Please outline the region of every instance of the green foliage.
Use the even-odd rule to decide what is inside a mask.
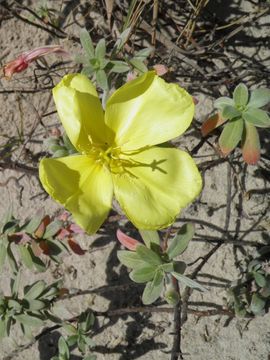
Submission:
[[[259,250],[259,256],[247,260],[247,264],[246,269],[241,278],[236,283],[232,285],[228,291],[229,296],[228,301],[229,307],[233,309],[237,316],[253,315],[251,316],[263,315],[268,310],[270,303],[270,274],[269,269],[270,263],[269,259],[270,251],[270,246],[265,246]]]
[[[59,219],[51,219],[48,215],[44,216],[43,212],[39,211],[31,220],[27,220],[23,225],[19,225],[19,221],[10,214],[4,219],[0,228],[0,270],[7,260],[13,272],[17,272],[19,268],[18,256],[23,265],[32,270],[33,269],[42,272],[46,270],[48,263],[48,258],[57,262],[61,261],[60,257],[62,253],[70,249],[75,253],[82,256],[84,252],[80,247],[73,237],[74,234],[82,232],[77,226],[66,221],[62,221]]]
[[[117,254],[119,259],[122,264],[132,269],[129,275],[132,281],[139,283],[146,283],[142,298],[143,304],[150,304],[155,301],[165,292],[164,297],[169,304],[179,300],[178,295],[170,288],[172,276],[184,285],[203,291],[206,290],[202,286],[187,276],[183,275],[186,269],[186,263],[175,259],[184,252],[188,245],[194,234],[194,227],[190,224],[184,224],[181,228],[170,242],[168,248],[164,251],[161,246],[158,233],[153,231],[139,231],[146,245],[138,243],[134,251],[120,250]],[[128,248],[130,244],[130,240],[125,240],[125,236],[118,234],[118,238],[121,238],[121,242],[125,247],[125,241]]]
[[[49,318],[53,318],[56,319],[54,315],[50,314],[52,306],[56,298],[58,297],[60,289],[60,283],[57,282],[47,286],[44,281],[38,281],[30,285],[24,287],[23,292],[23,296],[19,297],[20,291],[20,273],[17,273],[15,277],[11,279],[10,283],[11,295],[7,296],[2,295],[0,298],[0,338],[10,335],[11,328],[15,323],[19,324],[23,333],[28,336],[31,336],[31,328],[43,326],[45,321]]]
[[[79,349],[80,353],[84,356],[82,360],[96,360],[96,355],[89,353],[90,349],[94,348],[95,344],[91,338],[91,331],[95,320],[94,315],[90,311],[86,311],[80,315],[76,326],[70,323],[64,323],[63,328],[67,334],[66,338],[62,336],[59,338],[58,345],[58,356],[53,357],[53,360],[69,360],[71,353],[70,349],[75,347]]]
[[[127,72],[134,69],[139,73],[143,73],[147,71],[147,67],[144,63],[145,59],[149,56],[152,51],[152,48],[143,49],[134,54],[131,58],[127,58],[123,53],[123,49],[126,42],[127,42],[130,35],[130,27],[124,30],[115,43],[111,52],[108,53],[105,39],[100,39],[95,47],[91,37],[86,29],[81,30],[80,39],[84,54],[81,56],[76,56],[75,61],[83,65],[82,73],[91,78],[95,79],[97,84],[102,90],[107,91],[111,88],[110,84],[113,74],[119,74]]]
[[[254,89],[250,94],[246,85],[241,83],[242,84],[237,85],[233,93],[233,99],[226,97],[222,97],[216,100],[214,105],[219,111],[219,116],[224,120],[216,122],[211,117],[205,122],[202,129],[204,135],[206,135],[215,128],[221,125],[226,121],[228,121],[223,130],[219,139],[219,145],[222,153],[226,155],[234,149],[242,139],[242,150],[244,161],[249,164],[256,164],[260,157],[260,142],[258,132],[256,127],[265,128],[270,127],[270,118],[267,111],[260,109],[270,102],[270,89]]]
[[[51,137],[45,140],[45,144],[49,150],[52,155],[53,158],[63,157],[77,153],[77,151],[70,141],[65,132],[62,136],[55,137]]]

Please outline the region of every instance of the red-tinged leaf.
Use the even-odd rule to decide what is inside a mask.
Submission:
[[[221,151],[224,156],[227,156],[238,144],[242,137],[244,125],[243,119],[242,118],[238,118],[236,119],[228,122],[225,126],[223,130],[219,139],[219,146]]]
[[[35,240],[32,240],[31,245],[32,250],[34,254],[36,257],[40,257],[43,252],[43,251],[39,245]]]
[[[203,124],[201,128],[202,135],[205,136],[207,135],[216,128],[218,127],[227,121],[227,119],[222,118],[221,114],[218,112],[207,119]]]
[[[64,296],[69,294],[69,290],[66,288],[60,288],[59,291],[58,296],[60,297],[64,297]]]
[[[137,245],[140,245],[140,242],[133,238],[129,236],[124,233],[119,229],[118,228],[116,235],[121,244],[128,249],[135,252]]]
[[[18,232],[9,236],[9,241],[14,242],[17,244],[24,245],[30,242],[31,242],[31,237],[27,234],[23,232]]]
[[[42,238],[43,234],[44,235],[46,228],[51,221],[50,216],[48,215],[46,215],[41,222],[34,234],[37,238]]]
[[[86,250],[83,250],[78,243],[74,238],[70,237],[68,240],[68,243],[71,249],[75,254],[80,255],[84,255],[86,252]]]
[[[65,211],[59,215],[58,218],[59,220],[64,222],[68,220],[69,214],[67,211]]]
[[[242,145],[242,152],[243,158],[246,163],[250,165],[254,165],[259,161],[260,157],[260,141],[258,132],[256,128],[253,124],[246,122],[245,121],[244,137]]]
[[[85,234],[85,232],[81,227],[76,224],[72,223],[73,224],[70,224],[69,228],[72,233],[77,234]]]
[[[67,229],[63,228],[58,232],[57,236],[59,240],[63,240],[64,238],[70,235],[70,231]]]
[[[45,255],[50,255],[50,249],[48,244],[47,241],[43,240],[39,242],[39,245]]]
[[[200,102],[199,101],[197,98],[193,97],[192,97],[194,105],[196,105]]]

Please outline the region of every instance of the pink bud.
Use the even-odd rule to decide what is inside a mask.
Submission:
[[[154,65],[153,67],[155,70],[158,76],[161,76],[165,74],[169,71],[168,67],[162,64],[156,64],[158,65]]]
[[[51,53],[56,53],[62,55],[68,55],[68,51],[67,53],[60,45],[53,45],[49,46],[46,46],[27,51],[19,55],[16,59],[9,62],[5,65],[3,67],[3,72],[5,77],[9,79],[11,78],[14,73],[18,73],[21,72],[27,68],[31,62]]]
[[[116,235],[121,244],[128,249],[132,251],[135,251],[138,244],[139,246],[140,242],[133,238],[129,236],[124,233],[119,229],[118,228]]]

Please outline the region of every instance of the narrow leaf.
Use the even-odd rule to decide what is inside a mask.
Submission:
[[[250,100],[248,104],[248,107],[255,108],[260,108],[266,105],[270,102],[270,89],[266,89],[260,88],[262,89],[256,89],[251,92]]]
[[[96,73],[96,79],[97,83],[103,90],[107,90],[108,88],[108,82],[106,74],[104,70],[98,70]]]
[[[169,246],[167,250],[167,253],[170,259],[172,259],[177,256],[183,253],[186,248],[187,248],[189,242],[192,238],[194,235],[195,230],[193,225],[189,223],[188,224],[184,224],[179,230],[174,238],[170,241]]]
[[[33,267],[33,263],[31,255],[28,249],[28,246],[20,245],[19,248],[20,256],[23,263],[27,268],[32,269]]]
[[[36,299],[41,295],[44,290],[46,286],[45,282],[43,281],[37,281],[30,287],[26,291],[24,296],[26,300],[31,300]]]
[[[5,245],[2,243],[0,243],[0,270],[1,270],[5,262],[6,257],[7,253],[7,249]]]
[[[26,326],[36,327],[40,327],[43,326],[44,322],[44,321],[39,318],[36,317],[32,315],[26,314],[18,314],[20,315],[16,315],[15,318],[17,320],[21,323]]]
[[[129,36],[130,36],[131,28],[129,27],[125,29],[120,35],[114,46],[114,52],[119,52],[128,40]]]
[[[81,256],[85,254],[86,252],[86,250],[82,249],[78,242],[73,238],[69,237],[68,240],[68,244],[73,252],[76,254]]]
[[[153,47],[148,47],[150,48],[146,48],[139,50],[141,51],[136,52],[134,56],[135,58],[141,60],[145,60],[153,51]]]
[[[224,128],[219,139],[219,145],[221,150],[224,155],[225,156],[229,154],[237,145],[241,139],[243,131],[244,125],[243,121],[240,117],[236,119],[227,123]]]
[[[129,61],[133,67],[141,73],[144,73],[148,71],[148,70],[145,64],[140,60],[136,58],[134,58],[130,60]]]
[[[47,239],[52,237],[55,236],[62,227],[63,226],[63,222],[59,220],[56,220],[52,222],[47,225],[45,232],[43,236],[44,239]]]
[[[201,285],[195,281],[184,275],[176,272],[172,272],[172,275],[181,283],[191,288],[197,289],[202,291],[206,291],[206,288],[205,288]]]
[[[37,229],[41,222],[44,217],[44,213],[43,210],[39,210],[35,216],[27,223],[27,225],[23,227],[23,230],[28,233],[32,234]]]
[[[103,38],[101,39],[100,39],[96,46],[95,53],[95,57],[100,60],[104,59],[106,52],[106,48],[105,39]]]
[[[111,71],[117,73],[121,73],[126,72],[130,70],[130,66],[125,62],[124,61],[120,61],[116,60],[118,61],[110,61],[110,65],[111,64],[113,65],[111,69]]]
[[[216,128],[218,127],[227,121],[228,120],[222,117],[220,112],[217,113],[211,116],[202,124],[201,131],[203,136],[205,136],[207,135]]]
[[[236,106],[240,106],[241,107],[246,105],[248,101],[249,94],[248,89],[245,84],[241,83],[235,87],[233,94],[233,99],[235,103]]]
[[[260,157],[260,141],[258,132],[254,125],[250,123],[246,122],[245,121],[245,126],[243,139],[242,146],[242,153],[244,161],[248,164],[253,165],[254,165],[259,161]]]
[[[256,126],[259,127],[265,128],[270,127],[270,118],[267,113],[267,112],[260,109],[253,108],[249,108],[243,113],[243,117],[247,122],[251,123]]]
[[[162,270],[157,270],[155,274],[154,279],[146,284],[142,297],[142,300],[143,304],[147,305],[152,303],[157,300],[161,293],[163,289],[164,278],[164,274]]]
[[[89,58],[93,58],[95,53],[93,44],[90,35],[86,29],[82,29],[82,30],[80,34],[80,39],[82,46],[84,50],[88,56]]]

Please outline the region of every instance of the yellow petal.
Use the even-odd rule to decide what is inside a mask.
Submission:
[[[87,151],[91,143],[91,140],[96,143],[104,143],[106,134],[104,119],[104,113],[96,91],[90,80],[85,76],[81,74],[71,74],[65,76],[62,80],[53,90],[53,96],[59,116],[67,134],[72,143],[80,152]]]
[[[118,89],[110,98],[107,103],[105,114],[105,123],[112,129],[115,134],[115,143],[125,151],[138,149],[147,146],[151,146],[165,142],[180,135],[187,129],[191,122],[194,114],[194,105],[192,97],[183,89],[176,84],[169,84],[155,74],[155,72],[148,72]]]
[[[63,205],[73,214],[75,221],[89,233],[95,233],[106,218],[111,206],[113,188],[111,176],[106,167],[96,163],[88,157],[83,155],[79,155],[55,159],[43,159],[40,164],[39,171],[39,175],[43,186],[50,196]]]
[[[127,216],[136,227],[140,229],[158,229],[166,227],[172,224],[182,208],[194,200],[201,191],[202,183],[200,174],[193,160],[189,154],[183,151],[173,148],[157,147],[153,147],[137,154],[129,157],[124,173],[117,174],[113,174],[114,190],[116,198]]]

